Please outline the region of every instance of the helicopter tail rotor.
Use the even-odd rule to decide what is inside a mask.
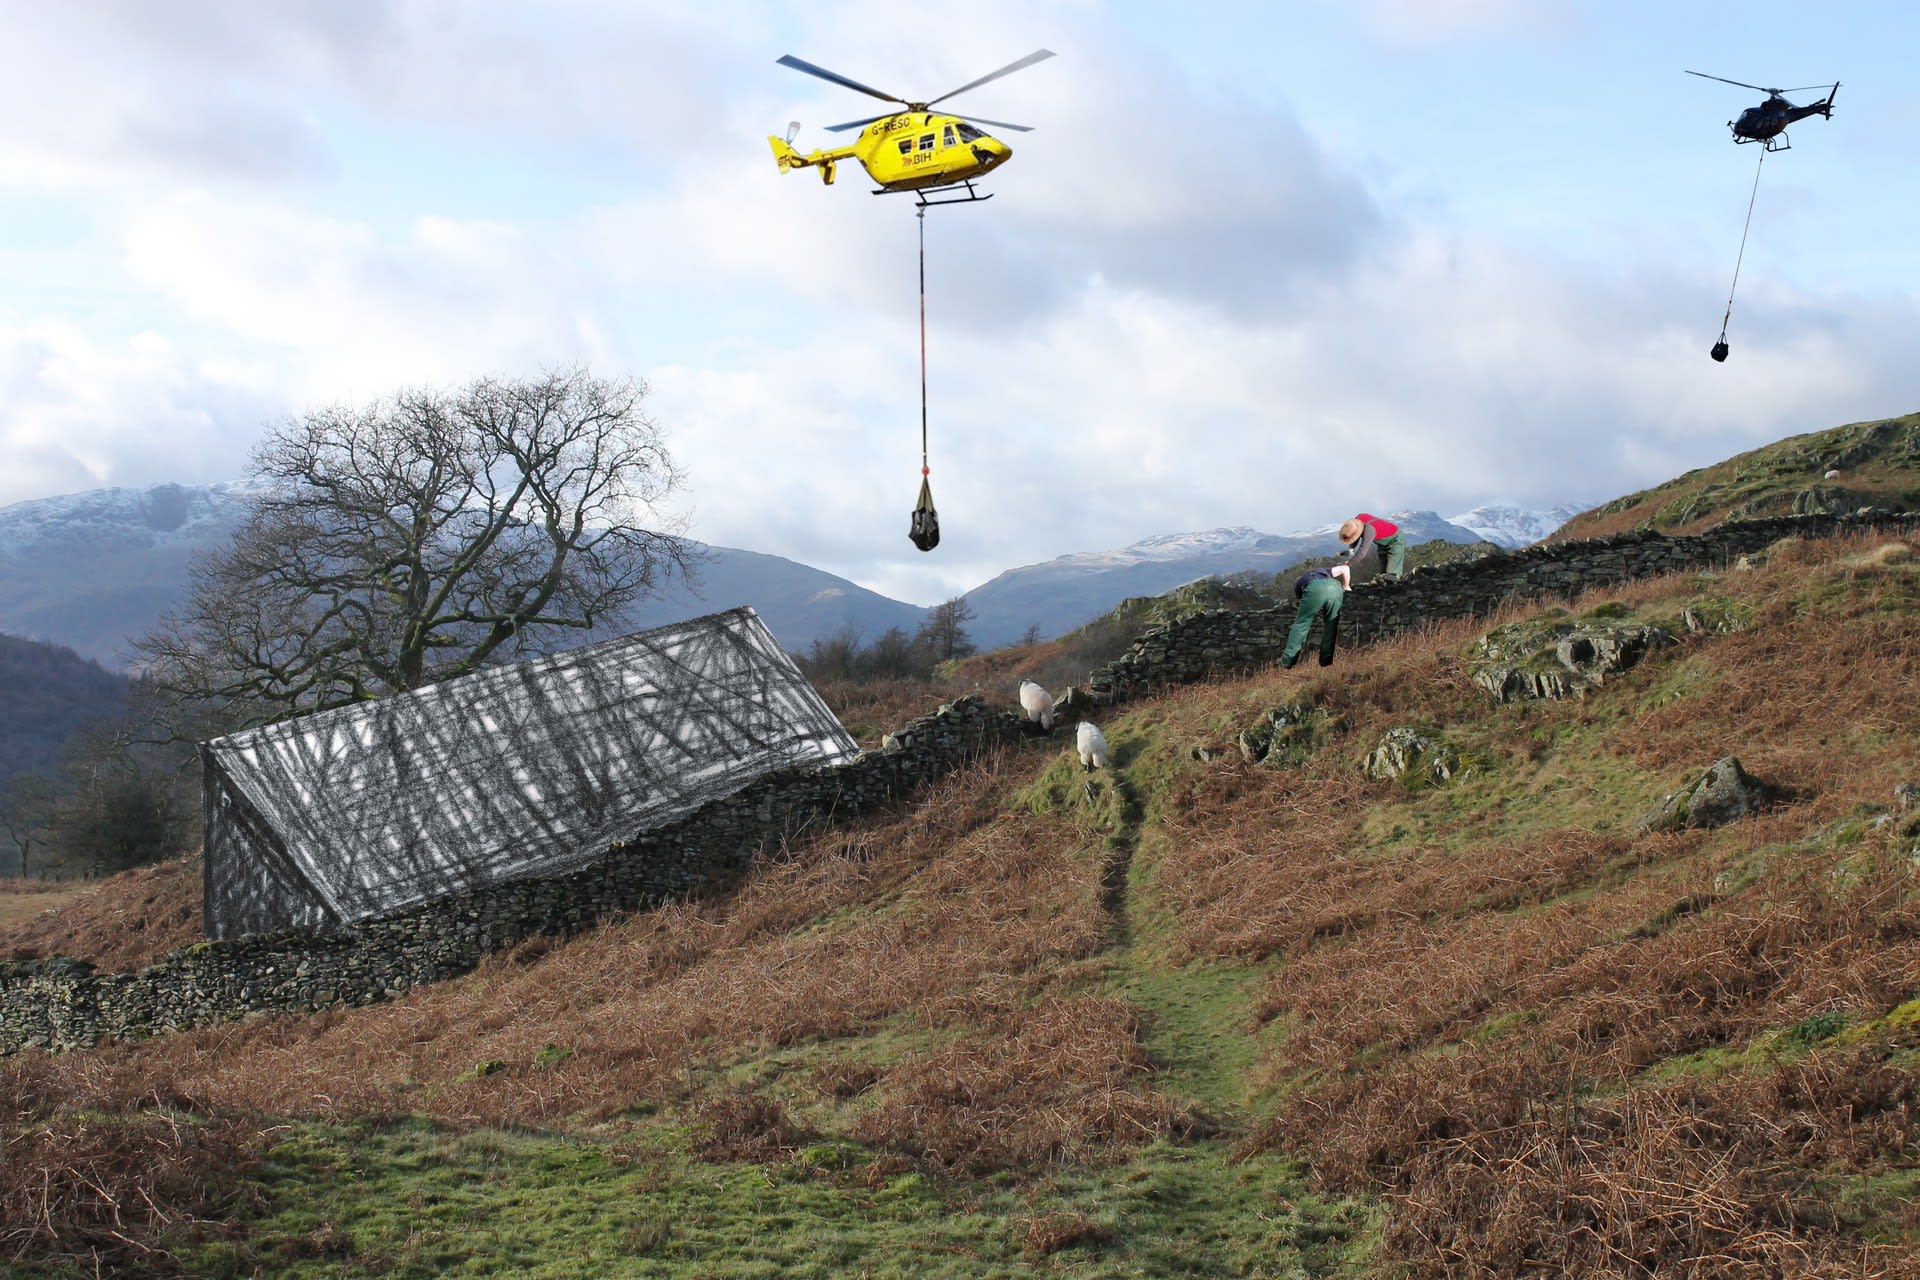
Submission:
[[[797,121],[790,121],[786,136],[786,143],[790,146],[793,140],[796,136],[801,126],[801,122]]]

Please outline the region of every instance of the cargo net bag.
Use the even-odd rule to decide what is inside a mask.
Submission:
[[[911,517],[909,538],[921,552],[931,551],[938,545],[940,537],[938,517],[931,493],[929,480],[924,473],[917,504]]]

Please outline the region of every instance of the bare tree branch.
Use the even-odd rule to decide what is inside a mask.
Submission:
[[[642,411],[647,388],[633,380],[605,381],[573,369],[523,381],[483,379],[453,393],[412,389],[367,406],[323,408],[276,426],[256,452],[252,473],[269,484],[232,545],[197,565],[190,598],[141,643],[149,680],[177,696],[245,711],[249,723],[382,697],[473,670],[498,656],[540,647],[542,636],[591,628],[690,569],[689,545],[659,508],[682,482],[655,424]]]

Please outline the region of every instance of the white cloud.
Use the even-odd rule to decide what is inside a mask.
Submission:
[[[115,343],[98,343],[72,325],[44,319],[21,327],[0,326],[0,453],[8,462],[0,472],[0,504],[103,486],[152,484],[166,479],[192,483],[227,479],[239,474],[260,423],[277,409],[278,401],[263,385],[268,376],[262,369],[232,362],[200,368],[159,334],[144,332]]]
[[[592,311],[586,264],[569,259],[515,225],[422,215],[397,239],[387,239],[367,224],[293,210],[282,204],[190,195],[161,200],[130,212],[124,228],[128,273],[197,320],[226,329],[238,343],[281,348],[291,394],[324,399],[373,397],[404,385],[461,380],[494,371],[519,372],[544,365],[608,359]]]

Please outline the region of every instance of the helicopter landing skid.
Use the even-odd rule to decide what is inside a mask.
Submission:
[[[913,190],[917,206],[922,209],[937,205],[960,204],[985,201],[992,198],[992,193],[979,194],[969,179],[956,183]],[[873,190],[874,195],[893,194],[884,188]],[[929,199],[928,196],[950,196],[944,199]],[[952,194],[963,190],[968,194],[962,195]]]
[[[1740,144],[1759,142],[1763,145],[1764,151],[1770,153],[1792,149],[1787,134],[1783,132],[1775,136],[1764,139],[1759,139],[1736,136],[1735,141]]]

